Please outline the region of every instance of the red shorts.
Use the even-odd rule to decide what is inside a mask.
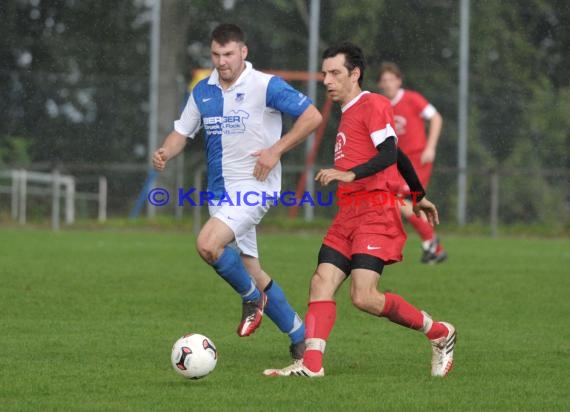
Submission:
[[[424,189],[427,190],[433,167],[433,163],[429,163],[421,164],[421,159],[422,151],[418,152],[407,154],[413,166]],[[399,174],[399,181],[396,188],[394,190],[398,192],[402,192],[405,194],[409,193],[410,189],[408,185]]]
[[[364,254],[378,257],[387,264],[398,262],[402,260],[402,251],[407,237],[402,222],[398,205],[390,202],[381,206],[374,205],[371,198],[365,200],[360,199],[357,205],[355,200],[347,206],[341,206],[324,238],[323,243],[339,252],[349,259],[355,254]]]

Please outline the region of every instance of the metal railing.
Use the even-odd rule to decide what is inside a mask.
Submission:
[[[10,186],[0,186],[0,193],[10,194],[11,218],[23,225],[27,223],[28,201],[30,196],[51,197],[51,213],[52,229],[59,230],[61,219],[61,200],[64,199],[64,218],[65,224],[73,224],[75,220],[75,204],[76,200],[96,201],[98,205],[98,220],[103,223],[107,217],[107,181],[105,177],[99,177],[98,184],[98,193],[80,192],[76,191],[76,177],[69,175],[62,175],[57,169],[50,173],[39,172],[22,169],[0,172],[0,178],[11,180]]]

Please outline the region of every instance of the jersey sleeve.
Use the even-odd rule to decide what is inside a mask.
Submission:
[[[391,106],[380,101],[375,101],[371,106],[370,110],[368,111],[367,126],[374,146],[376,147],[384,142],[389,137],[394,137],[397,143],[397,136],[394,129],[394,120],[393,111]]]
[[[422,95],[419,93],[415,92],[411,94],[413,106],[416,112],[422,119],[427,120],[431,119],[437,112],[434,106],[430,104],[428,100]]]
[[[273,108],[283,113],[296,117],[300,116],[312,103],[311,99],[291,86],[281,78],[274,75],[270,80],[267,89],[266,102],[266,106]]]
[[[433,105],[429,104],[428,104],[421,113],[420,115],[423,119],[428,120],[429,120],[434,117],[437,112],[437,111]]]
[[[195,101],[193,92],[189,97],[186,104],[184,109],[179,119],[174,122],[174,130],[179,133],[190,138],[194,138],[196,134],[199,130],[201,126],[201,115]]]

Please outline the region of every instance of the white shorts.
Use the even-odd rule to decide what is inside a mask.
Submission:
[[[218,206],[216,200],[212,201],[213,205],[208,205],[210,216],[218,219],[223,222],[233,231],[237,245],[241,252],[246,255],[258,258],[256,227],[268,211],[272,203],[259,201],[257,205],[252,205],[244,204],[242,197],[246,191],[240,191],[239,195],[234,191],[227,191],[228,195],[232,200],[232,204],[225,202]],[[257,197],[251,197],[250,203],[256,203]],[[238,196],[241,198],[238,203]]]

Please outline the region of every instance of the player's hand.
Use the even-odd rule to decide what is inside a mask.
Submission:
[[[429,223],[433,226],[439,224],[439,220],[438,213],[436,206],[425,197],[420,201],[413,204],[413,212],[417,215],[415,216],[421,217],[421,212],[424,212],[426,216]]]
[[[280,155],[274,151],[270,149],[264,149],[255,152],[251,155],[257,157],[257,161],[254,168],[253,175],[258,181],[265,181],[265,180],[273,168],[276,166],[280,159]]]
[[[421,165],[423,165],[427,163],[433,163],[435,159],[436,155],[436,153],[435,149],[427,147],[422,153],[420,161]]]
[[[342,171],[335,169],[322,169],[315,175],[315,181],[321,182],[321,185],[326,186],[330,183],[334,181],[339,181],[348,183],[354,181],[355,177],[354,172],[350,171]]]
[[[152,158],[152,162],[154,169],[161,172],[165,170],[168,159],[168,154],[166,149],[164,148],[158,148],[153,154]]]

